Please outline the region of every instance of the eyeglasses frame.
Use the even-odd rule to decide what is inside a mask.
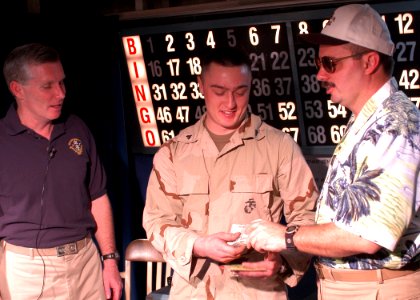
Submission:
[[[322,67],[327,73],[331,74],[335,72],[337,63],[348,58],[351,58],[364,55],[365,54],[371,52],[371,50],[367,50],[358,53],[343,57],[339,58],[333,58],[328,56],[318,57],[315,59],[315,63],[318,70]],[[328,61],[331,66],[331,68],[326,68],[324,62],[323,64],[323,60],[328,60]]]

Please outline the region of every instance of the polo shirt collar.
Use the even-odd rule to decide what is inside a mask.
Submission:
[[[16,107],[16,103],[12,103],[9,108],[7,113],[3,120],[5,125],[7,134],[12,135],[10,136],[18,135],[29,130],[28,127],[24,126],[20,121],[19,116],[18,118]],[[59,119],[53,121],[54,125],[53,132],[51,138],[52,139],[59,136],[65,132],[65,122],[62,118],[61,115]]]
[[[17,135],[21,133],[26,131],[27,129],[20,121],[17,114],[16,108],[16,104],[12,103],[9,108],[7,113],[3,120],[6,127],[7,134],[12,135]]]

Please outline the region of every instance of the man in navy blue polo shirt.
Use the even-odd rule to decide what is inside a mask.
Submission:
[[[68,116],[61,113],[66,92],[64,83],[65,75],[58,53],[52,48],[39,44],[28,44],[15,48],[5,60],[3,71],[8,87],[16,100],[0,123],[0,299],[55,299],[120,299],[122,291],[122,282],[119,274],[117,261],[119,257],[115,245],[112,212],[106,189],[106,177],[97,153],[93,137],[82,120],[72,115]],[[97,248],[90,238],[94,234],[102,254],[103,266]]]

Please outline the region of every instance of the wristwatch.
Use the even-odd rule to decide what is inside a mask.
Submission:
[[[114,259],[118,261],[119,261],[120,257],[119,253],[116,251],[117,252],[106,254],[101,256],[102,261],[106,260],[107,259]]]
[[[285,238],[286,248],[291,250],[295,250],[297,249],[294,243],[293,238],[295,234],[298,230],[300,226],[298,225],[287,226],[285,233]]]

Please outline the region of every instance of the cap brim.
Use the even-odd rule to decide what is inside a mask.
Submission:
[[[299,38],[305,42],[313,44],[322,45],[320,44],[331,45],[339,45],[344,44],[349,42],[342,40],[338,39],[319,33],[312,33],[310,34],[304,34],[299,36]]]

